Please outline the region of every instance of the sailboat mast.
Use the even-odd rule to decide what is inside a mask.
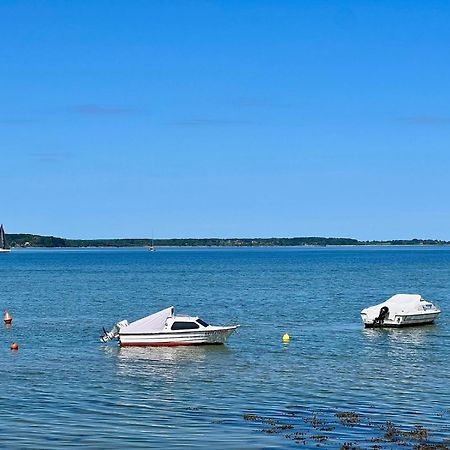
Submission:
[[[152,229],[151,244],[148,248],[148,250],[153,252],[155,251],[154,242],[153,235],[153,231]]]

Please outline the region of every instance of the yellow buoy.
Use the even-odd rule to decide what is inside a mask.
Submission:
[[[289,342],[290,341],[290,337],[286,332],[282,337],[282,341],[285,343]]]

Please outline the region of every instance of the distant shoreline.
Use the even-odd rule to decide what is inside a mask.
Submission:
[[[404,248],[408,247],[421,248],[437,248],[450,247],[450,244],[368,244],[366,245],[328,245],[324,246],[318,245],[266,246],[202,246],[198,245],[190,246],[171,246],[167,245],[163,246],[155,247],[157,250],[172,249],[256,249],[316,249],[351,248]],[[52,249],[59,250],[92,250],[97,249],[101,250],[112,249],[126,249],[147,250],[149,246],[82,246],[76,247],[40,246],[31,246],[23,247],[20,246],[11,248],[15,250]]]
[[[69,239],[52,236],[45,236],[30,234],[6,234],[8,245],[14,248],[134,248],[154,246],[160,248],[247,248],[304,247],[346,247],[391,246],[441,246],[450,245],[450,241],[429,239],[390,240],[382,241],[378,240],[362,241],[353,238],[331,237],[300,237],[244,238],[182,238],[160,239],[139,238],[103,239]]]

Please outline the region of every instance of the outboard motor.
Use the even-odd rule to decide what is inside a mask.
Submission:
[[[379,316],[374,320],[374,326],[382,326],[384,322],[384,320],[388,317],[389,313],[389,309],[387,306],[383,306],[380,310]]]
[[[118,338],[119,334],[121,328],[128,326],[128,322],[127,320],[123,320],[121,321],[116,323],[110,331],[108,332],[103,328],[104,335],[100,337],[101,342],[105,343],[110,341],[116,338]]]

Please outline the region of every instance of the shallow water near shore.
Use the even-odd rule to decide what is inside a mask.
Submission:
[[[0,434],[3,446],[10,448],[60,448],[64,446],[148,448],[317,448],[338,448],[345,444],[361,448],[411,448],[424,442],[450,445],[450,249],[434,247],[375,248],[221,249],[159,249],[155,253],[142,249],[18,250],[0,257],[0,308],[8,307],[14,319],[11,329],[0,328]],[[123,348],[98,342],[103,326],[109,329],[119,319],[135,320],[173,304],[178,313],[198,315],[212,324],[239,323],[241,327],[224,346],[157,348]],[[419,293],[440,306],[443,312],[436,325],[395,330],[364,330],[358,313],[364,307],[381,302],[396,293]],[[389,441],[386,421],[402,431]],[[18,353],[8,350],[12,340],[20,344]],[[422,425],[428,434],[408,435]],[[285,331],[292,337],[288,345],[280,341]]]

